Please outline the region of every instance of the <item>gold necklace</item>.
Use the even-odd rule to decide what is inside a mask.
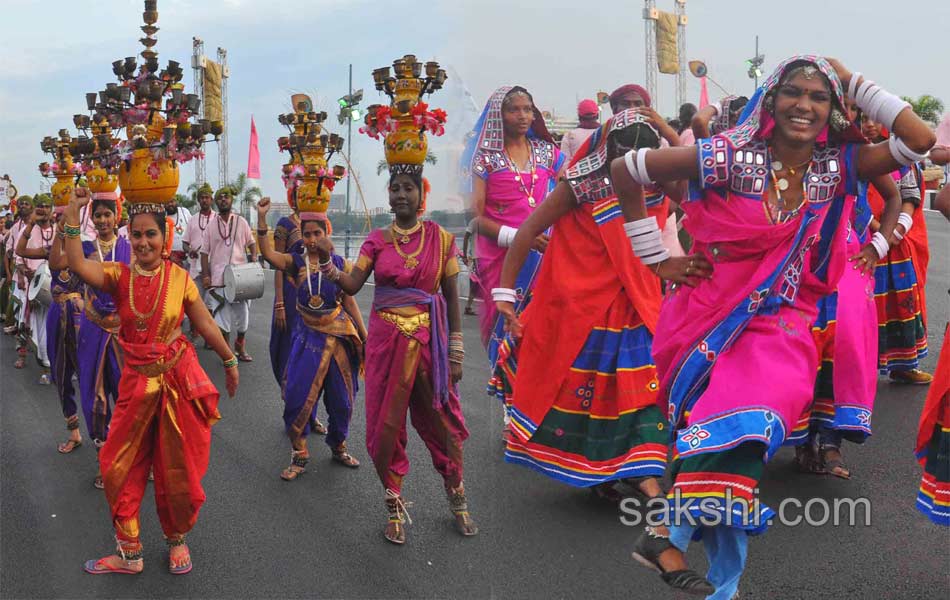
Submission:
[[[114,248],[116,241],[115,237],[109,242],[104,242],[98,237],[96,241],[100,262],[105,262],[104,256],[110,254]]]
[[[157,311],[160,301],[165,282],[166,276],[165,265],[163,261],[159,268],[153,271],[148,271],[140,267],[137,263],[133,266],[134,272],[130,273],[129,282],[129,301],[131,309],[136,318],[136,331],[146,331],[148,328],[148,322]],[[160,273],[161,275],[155,297],[152,306],[148,312],[144,314],[138,311],[135,304],[134,291],[134,282],[136,275],[148,277],[153,277],[156,273]]]
[[[403,229],[397,226],[395,222],[392,223],[392,228],[394,232],[400,236],[399,243],[404,245],[410,242],[410,236],[420,229],[423,223],[418,220],[416,224],[408,229]]]
[[[409,254],[402,252],[397,243],[396,234],[396,227],[394,222],[392,228],[392,245],[399,256],[404,259],[406,268],[412,270],[420,263],[416,257],[421,253],[424,247],[425,237],[425,229],[421,227],[422,223],[416,223],[421,228],[420,235],[419,245],[416,250]]]

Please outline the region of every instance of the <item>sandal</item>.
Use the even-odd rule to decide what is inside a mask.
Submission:
[[[645,506],[655,497],[650,495],[641,488],[643,483],[649,480],[657,480],[657,477],[649,476],[644,477],[638,477],[621,479],[619,486],[615,485],[614,490],[622,495],[623,499],[630,498],[636,499],[641,506]],[[661,498],[665,497],[666,492],[660,484],[661,494],[656,498]]]
[[[253,359],[246,351],[245,343],[243,341],[235,344],[234,352],[236,356],[240,362],[252,362]]]
[[[466,307],[464,311],[465,316],[466,315],[477,315],[476,311],[470,307]]]
[[[795,447],[795,456],[794,460],[796,468],[799,472],[810,474],[822,474],[826,473],[821,460],[813,444],[809,442]]]
[[[97,474],[94,480],[93,484],[96,489],[104,489],[104,482],[102,477],[101,474]]]
[[[131,547],[138,548],[134,550],[125,550],[122,545],[122,542],[117,542],[117,554],[115,554],[98,559],[87,560],[84,564],[84,570],[90,574],[109,574],[113,573],[124,574],[138,574],[142,572],[144,567],[141,545],[128,543]],[[117,566],[110,563],[110,559],[118,559],[112,562],[118,562]]]
[[[67,441],[62,443],[58,445],[57,449],[59,453],[64,454],[70,453],[82,445],[82,440],[67,439]]]
[[[360,462],[349,454],[346,450],[345,442],[340,444],[340,446],[332,451],[332,459],[337,462],[349,468],[356,468],[360,466]]]
[[[476,536],[478,532],[478,528],[472,519],[468,510],[464,488],[464,484],[460,483],[458,488],[454,489],[447,489],[447,492],[450,509],[455,518],[456,526],[460,534],[466,537]]]
[[[668,586],[692,595],[705,596],[715,593],[715,587],[707,580],[691,569],[684,569],[673,571],[665,571],[659,561],[659,556],[665,551],[674,547],[670,542],[668,537],[662,536],[650,527],[646,527],[644,532],[638,539],[632,557],[639,563],[657,572]]]
[[[176,575],[181,575],[189,573],[193,568],[193,564],[191,559],[190,552],[185,542],[184,536],[176,539],[170,539],[166,538],[166,543],[169,547],[169,573]],[[177,563],[172,557],[171,549],[183,546],[186,559],[184,563]]]
[[[413,524],[407,510],[408,504],[403,500],[399,494],[387,488],[385,502],[389,518],[384,533],[384,537],[390,542],[397,545],[403,545],[406,540],[406,534],[404,523]]]
[[[286,481],[293,481],[302,474],[306,472],[306,466],[309,461],[309,456],[305,450],[300,451],[292,450],[292,461],[290,465],[281,472],[280,477]]]
[[[310,422],[311,431],[318,435],[327,435],[327,429],[325,425],[316,418],[315,418]]]
[[[832,446],[821,447],[819,455],[823,468],[822,472],[840,478],[847,480],[851,478],[851,473],[849,468],[845,465],[841,456],[840,448]],[[828,460],[827,456],[830,451],[834,451],[838,453],[838,458]]]

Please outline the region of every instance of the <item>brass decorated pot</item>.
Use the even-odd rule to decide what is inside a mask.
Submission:
[[[51,187],[50,191],[54,207],[67,207],[74,192],[74,176],[68,172],[62,172],[56,175],[57,181]]]
[[[409,122],[401,122],[398,130],[386,136],[384,147],[387,164],[414,164],[423,165],[427,153],[427,141],[426,136],[420,134],[418,129]]]
[[[165,204],[173,198],[177,191],[180,178],[178,164],[168,159],[155,159],[149,149],[141,149],[134,152],[131,160],[123,163],[119,166],[118,182],[127,201],[134,204],[143,203]]]
[[[306,177],[301,182],[297,189],[297,209],[302,212],[326,212],[329,207],[331,192],[326,184],[320,186],[319,179]]]
[[[91,193],[114,193],[118,186],[119,180],[117,175],[108,173],[103,167],[96,167],[86,173],[87,184]]]

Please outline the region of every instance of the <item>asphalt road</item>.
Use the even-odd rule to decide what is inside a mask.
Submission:
[[[488,362],[477,348],[477,318],[464,318],[469,350],[461,392],[471,436],[465,448],[466,488],[481,535],[465,540],[455,533],[439,479],[420,440],[410,431],[409,449],[413,467],[403,493],[414,502],[406,547],[391,546],[380,535],[385,521],[382,490],[365,451],[365,423],[361,394],[350,428],[351,451],[365,464],[355,472],[332,463],[321,438],[312,438],[313,458],[308,473],[292,484],[277,477],[289,460],[289,445],[282,430],[280,392],[272,376],[267,355],[270,296],[254,303],[249,348],[256,361],[241,367],[242,384],[236,399],[221,399],[222,421],[214,427],[210,472],[203,482],[208,498],[189,540],[196,568],[188,577],[171,576],[152,498],[146,497],[142,514],[146,567],[143,575],[93,577],[82,572],[82,561],[112,552],[112,532],[103,493],[93,488],[95,452],[89,443],[67,456],[55,451],[65,432],[54,389],[36,385],[37,368],[15,371],[12,338],[0,338],[0,591],[2,598],[664,598],[673,596],[657,576],[634,565],[629,553],[637,530],[620,524],[616,507],[502,460],[501,407],[483,394]],[[940,598],[950,597],[950,532],[931,524],[913,508],[920,471],[911,453],[926,388],[893,386],[881,378],[874,417],[875,435],[862,447],[847,446],[845,456],[855,475],[851,481],[797,474],[791,467],[791,451],[783,450],[769,466],[762,484],[763,500],[774,507],[784,498],[869,498],[872,526],[775,526],[764,536],[753,540],[741,591],[743,599]],[[923,367],[932,369],[942,342],[950,280],[950,227],[934,213],[928,215],[932,253],[928,287],[931,353]],[[199,350],[206,368],[223,390],[223,375],[216,356]],[[691,546],[690,563],[702,570],[704,561],[700,543]],[[359,298],[365,311],[372,292],[368,288]]]

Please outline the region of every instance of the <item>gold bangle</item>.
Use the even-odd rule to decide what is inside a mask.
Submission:
[[[225,369],[233,368],[238,366],[238,360],[236,356],[232,355],[232,357],[222,362]]]

